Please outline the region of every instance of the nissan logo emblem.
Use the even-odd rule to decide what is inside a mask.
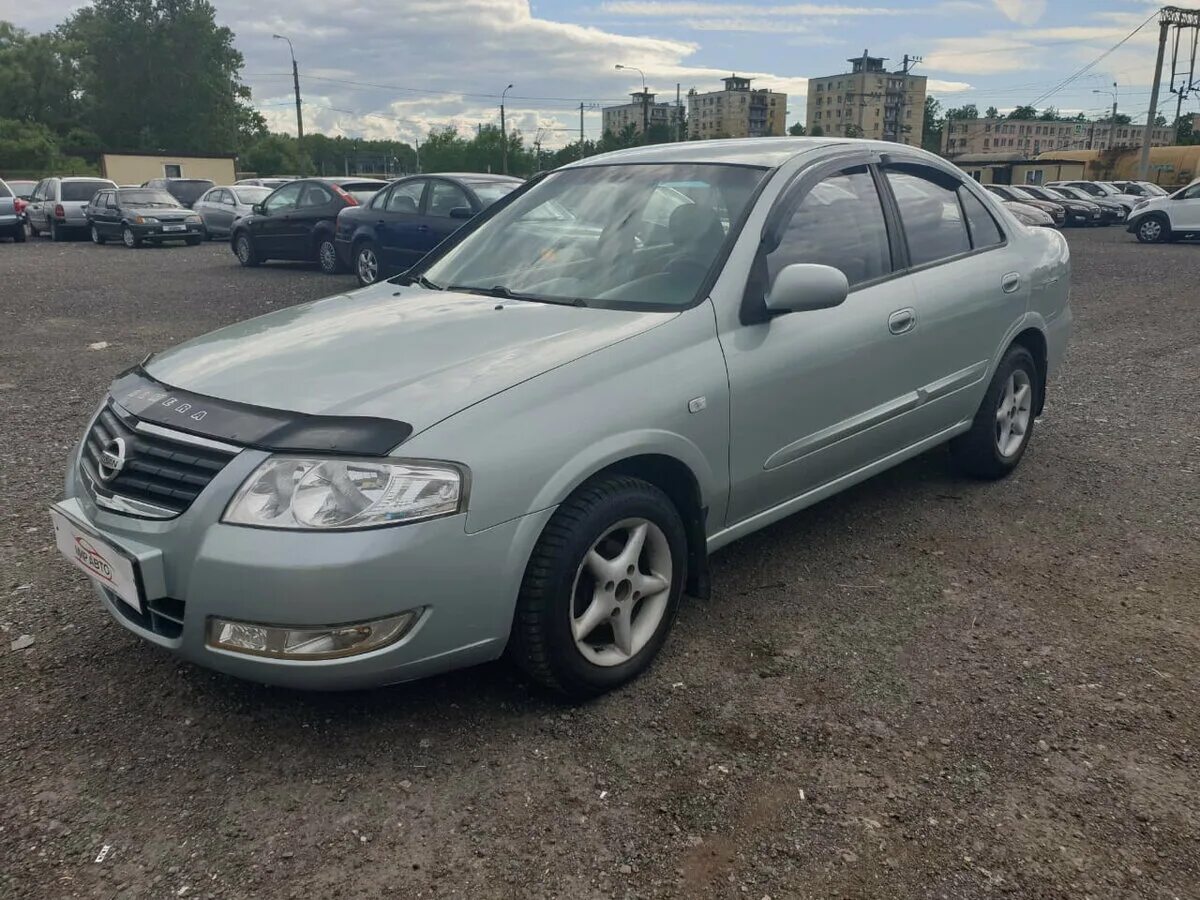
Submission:
[[[115,438],[105,443],[101,451],[97,470],[99,476],[103,481],[108,482],[116,478],[123,469],[127,461],[125,440],[121,438]]]

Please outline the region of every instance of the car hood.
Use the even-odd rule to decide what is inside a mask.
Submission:
[[[182,219],[193,214],[189,209],[173,207],[133,206],[135,207],[123,207],[123,212],[129,215],[137,215],[145,217],[153,217],[162,220],[171,220]]]
[[[317,415],[371,416],[405,421],[417,432],[466,407],[531,378],[668,321],[675,313],[582,308],[384,284],[286,309],[201,336],[153,357],[145,366],[147,373],[164,384],[220,399]]]

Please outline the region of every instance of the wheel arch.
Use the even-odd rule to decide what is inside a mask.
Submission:
[[[1020,345],[1029,351],[1033,358],[1038,371],[1039,388],[1034,412],[1035,416],[1041,414],[1043,410],[1048,379],[1048,345],[1045,335],[1038,327],[1027,327],[1016,335],[1009,344],[1009,350],[1013,346]]]

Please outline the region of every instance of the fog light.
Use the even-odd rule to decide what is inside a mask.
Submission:
[[[282,659],[317,660],[346,657],[369,652],[396,642],[408,632],[418,617],[420,610],[412,610],[392,616],[364,622],[341,625],[294,627],[266,625],[214,618],[209,619],[208,644],[212,647],[237,653]]]

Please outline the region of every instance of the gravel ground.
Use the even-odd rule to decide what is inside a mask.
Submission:
[[[1196,897],[1200,883],[1200,656],[1200,330],[1197,245],[1139,246],[1119,228],[1068,233],[1074,251],[1076,336],[1022,469],[1004,484],[970,484],[949,473],[943,452],[934,452],[723,550],[714,560],[714,598],[688,601],[661,661],[635,685],[575,709],[533,692],[503,664],[364,694],[308,695],[247,684],[180,663],[115,625],[54,550],[45,508],[59,495],[63,460],[112,376],[153,350],[228,322],[353,286],[301,266],[240,270],[224,245],[130,251],[81,243],[0,245],[0,563],[0,896],[37,898],[282,897],[513,898],[702,897]]]

